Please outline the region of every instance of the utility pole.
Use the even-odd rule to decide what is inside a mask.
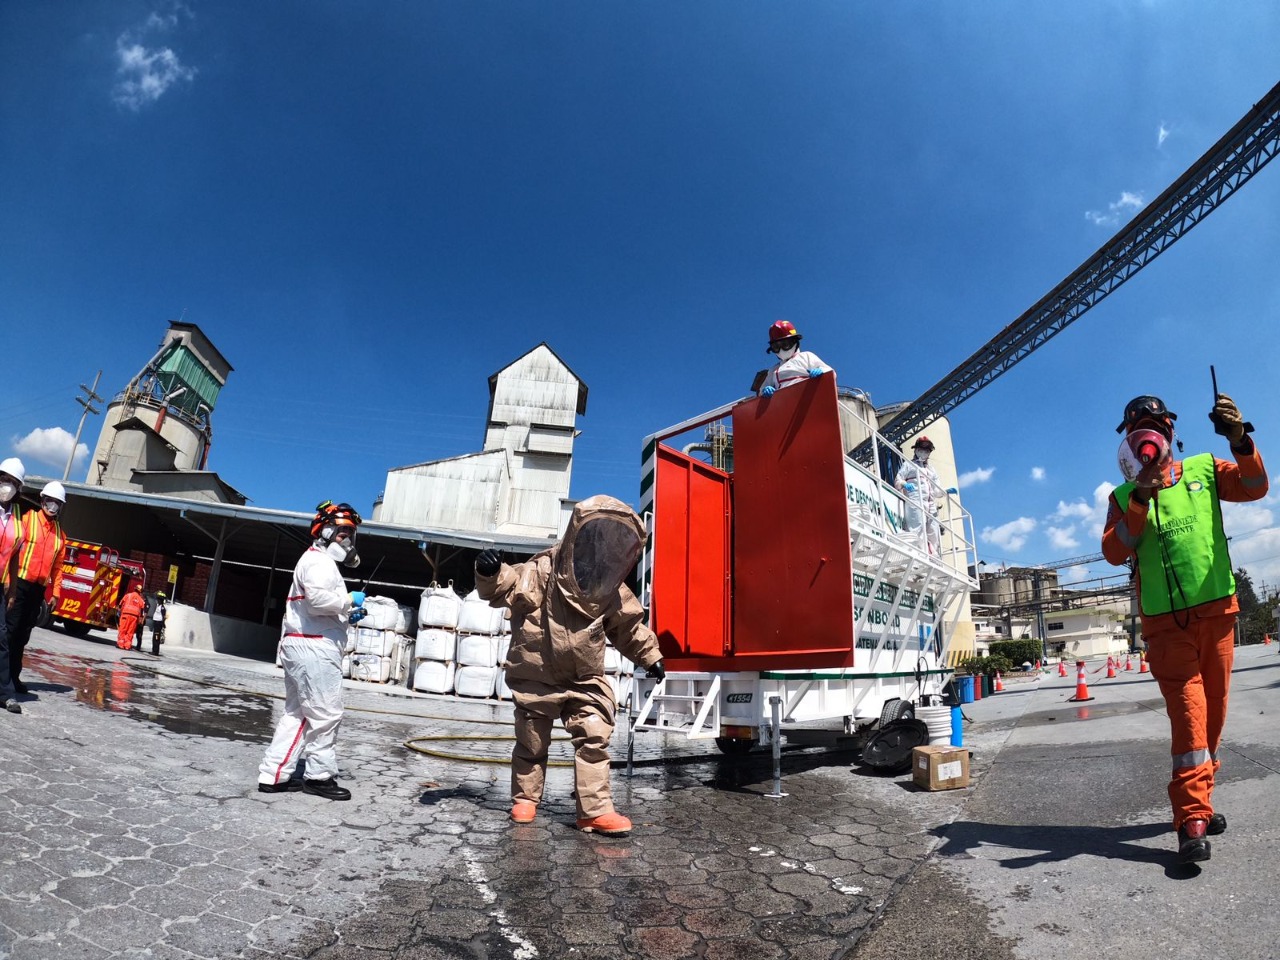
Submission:
[[[87,395],[83,397],[78,396],[74,399],[84,408],[82,413],[64,471],[63,480],[68,480],[87,414],[99,415],[99,411],[91,406],[92,401],[102,402],[102,398],[95,393],[100,379],[102,371],[98,370],[92,389],[82,383],[79,388]]]

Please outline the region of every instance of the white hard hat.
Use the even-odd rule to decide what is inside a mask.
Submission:
[[[0,462],[0,473],[4,473],[15,478],[21,485],[25,480],[25,468],[21,460],[15,457],[10,457]]]
[[[66,492],[61,482],[55,480],[48,482],[41,491],[40,497],[52,499],[64,504],[67,502],[67,497]]]

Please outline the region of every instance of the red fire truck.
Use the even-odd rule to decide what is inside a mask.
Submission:
[[[61,579],[56,589],[51,583],[46,592],[46,616],[42,617],[41,625],[47,625],[53,621],[61,621],[65,631],[73,636],[85,637],[91,628],[107,629],[117,623],[119,601],[123,593],[137,584],[146,585],[146,571],[140,563],[121,558],[117,550],[98,544],[70,540],[66,543]]]

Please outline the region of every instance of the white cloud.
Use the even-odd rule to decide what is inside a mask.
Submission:
[[[1056,550],[1064,551],[1077,549],[1081,544],[1075,536],[1075,525],[1064,527],[1055,527],[1051,526],[1046,528],[1046,534],[1052,547]]]
[[[983,542],[993,544],[1010,552],[1017,552],[1026,542],[1028,536],[1037,524],[1035,519],[1027,517],[1021,517],[996,527],[985,527],[980,534],[980,538]]]
[[[52,428],[36,428],[23,437],[14,437],[11,442],[14,450],[25,461],[35,461],[61,469],[65,467],[74,439],[72,434],[60,427]],[[73,468],[82,463],[89,454],[87,444],[81,443],[76,446],[76,451]]]
[[[996,468],[992,467],[988,468],[979,468],[960,474],[958,478],[958,488],[963,489],[978,484],[988,482],[994,474]]]
[[[1086,211],[1085,216],[1092,224],[1103,226],[1115,226],[1119,224],[1121,216],[1128,216],[1145,206],[1145,201],[1141,193],[1123,191],[1119,199],[1109,204],[1108,211],[1104,212],[1094,210]]]
[[[1157,148],[1161,147],[1169,136],[1170,132],[1167,126],[1163,122],[1159,125],[1157,139]]]
[[[152,32],[164,32],[176,26],[180,15],[192,16],[191,11],[179,3],[174,5],[171,11],[164,14],[152,13],[137,31],[127,30],[118,37],[116,43],[117,69],[118,79],[112,91],[112,99],[118,105],[136,112],[157,100],[176,83],[192,81],[197,72],[195,68],[184,66],[172,49],[166,46],[145,46],[140,35]]]
[[[1060,500],[1052,517],[1056,520],[1064,520],[1068,519],[1079,520],[1087,519],[1094,514],[1095,508],[1081,500],[1069,504]]]
[[[1030,477],[1033,481],[1043,481],[1045,478],[1045,471],[1043,467],[1036,466],[1031,468]]]

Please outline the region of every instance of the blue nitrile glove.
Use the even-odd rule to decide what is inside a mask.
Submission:
[[[811,368],[807,371],[810,378],[815,378],[821,375],[823,371],[818,368]]]
[[[915,491],[916,487],[914,483],[906,482],[908,483],[904,483],[903,488],[904,492],[910,493]]]
[[[354,625],[363,620],[367,616],[365,609],[362,607],[356,607],[351,610],[348,616],[348,622],[350,625]]]
[[[946,493],[953,495],[958,494],[958,489],[954,487],[950,487],[946,489]]]
[[[776,392],[776,388],[772,386],[764,386],[761,391],[761,395],[765,397],[770,397]]]
[[[366,599],[365,593],[360,591],[354,591],[350,593],[351,602],[353,607],[363,607]]]

